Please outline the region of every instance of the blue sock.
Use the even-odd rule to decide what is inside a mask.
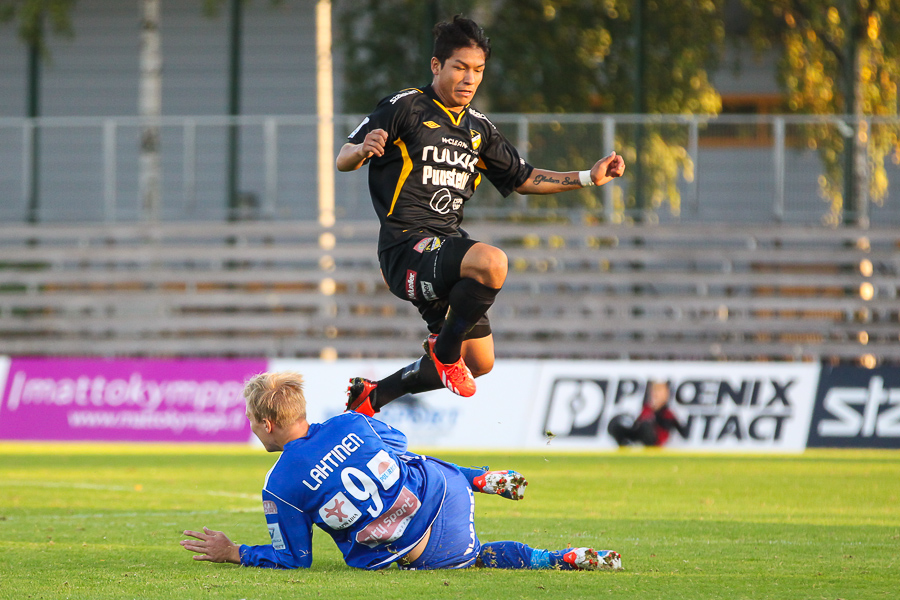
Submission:
[[[489,466],[479,467],[462,467],[457,465],[453,465],[467,478],[473,491],[480,493],[481,489],[475,486],[474,482],[475,478],[479,477],[489,470]]]
[[[510,569],[542,569],[557,568],[568,571],[572,567],[562,559],[567,550],[553,551],[534,549],[523,543],[510,541],[483,543],[479,557],[482,564],[487,568]]]

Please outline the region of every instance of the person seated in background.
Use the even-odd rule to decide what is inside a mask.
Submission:
[[[669,406],[670,390],[668,382],[662,381],[653,381],[648,384],[649,392],[640,413],[637,418],[626,415],[618,415],[609,422],[608,429],[609,434],[613,437],[619,446],[624,446],[640,443],[646,446],[662,446],[667,442],[673,429],[677,431],[682,437],[687,437],[688,433],[685,426],[681,424]]]

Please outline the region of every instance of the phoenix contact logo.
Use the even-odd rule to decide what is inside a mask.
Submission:
[[[782,440],[786,423],[793,417],[792,379],[780,380],[774,377],[747,378],[735,381],[730,379],[691,379],[669,383],[673,389],[673,409],[684,420],[690,439],[696,442],[769,442]],[[604,435],[609,420],[620,414],[636,414],[647,395],[649,380],[641,378],[580,378],[558,377],[552,385],[543,429],[557,437],[586,438]]]

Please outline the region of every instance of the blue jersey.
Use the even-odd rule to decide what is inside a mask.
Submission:
[[[407,452],[407,440],[404,434],[379,421],[350,411],[318,424],[311,424],[306,436],[286,444],[280,457],[267,476],[262,494],[264,509],[272,544],[240,547],[242,565],[276,568],[307,568],[312,562],[311,536],[313,523],[333,537],[349,566],[367,569],[382,569],[406,554],[420,542],[440,510],[447,488],[444,474],[431,459]]]

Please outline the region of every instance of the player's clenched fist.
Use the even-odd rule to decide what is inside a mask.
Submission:
[[[373,156],[383,156],[388,137],[387,132],[382,129],[375,129],[368,133],[359,148],[360,153],[365,160]]]
[[[597,162],[591,170],[591,178],[596,185],[603,185],[614,178],[620,177],[624,174],[625,168],[625,164],[624,159],[614,151],[607,156]]]
[[[363,140],[359,143],[347,143],[342,147],[336,160],[336,166],[338,170],[343,172],[357,170],[370,158],[375,157],[380,157],[384,155],[388,137],[388,133],[382,129],[374,129],[368,132]]]

